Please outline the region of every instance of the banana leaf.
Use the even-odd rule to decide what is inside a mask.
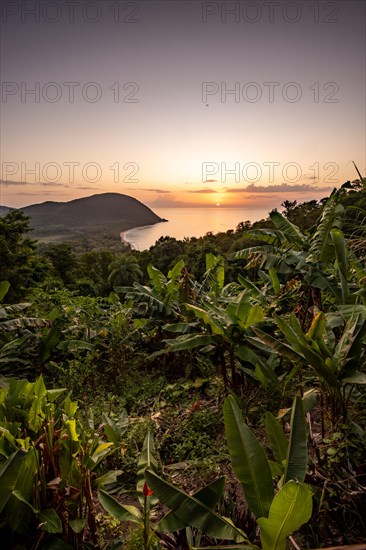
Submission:
[[[292,347],[288,345],[283,343],[260,329],[256,327],[253,327],[253,331],[257,336],[260,342],[261,342],[271,350],[272,350],[292,361],[304,363],[304,357],[295,351]],[[257,338],[247,337],[247,340],[257,346]]]
[[[20,474],[20,468],[22,463],[26,456],[26,453],[21,449],[12,454],[0,468],[0,483],[1,487],[0,496],[0,513],[3,510],[7,503],[7,502],[16,486],[17,480]]]
[[[253,283],[248,279],[239,274],[238,276],[238,280],[241,285],[248,290],[250,290],[251,296],[253,298],[257,299],[260,303],[262,306],[266,306],[267,302],[265,297],[261,290]]]
[[[2,300],[7,293],[10,287],[10,283],[9,282],[4,280],[0,282],[0,301]]]
[[[137,487],[138,497],[141,505],[144,506],[144,501],[143,488],[145,481],[145,472],[147,468],[148,468],[156,472],[158,471],[158,464],[154,456],[155,450],[153,434],[149,430],[145,437],[142,450],[140,456],[137,466]],[[157,499],[151,496],[149,500],[149,504],[153,505],[157,503]]]
[[[98,488],[98,498],[100,503],[104,509],[117,519],[121,521],[129,521],[140,524],[142,521],[142,515],[139,509],[134,506],[127,505],[123,505],[110,495],[102,488]]]
[[[212,315],[204,309],[190,304],[186,304],[186,309],[193,311],[194,315],[198,318],[202,319],[205,324],[211,327],[213,334],[217,334],[222,335],[223,333],[223,328],[219,321]],[[220,310],[221,315],[224,314]]]
[[[62,524],[61,520],[59,516],[53,508],[49,508],[41,511],[38,518],[40,522],[40,528],[45,531],[52,534],[58,533],[62,533]]]
[[[307,438],[306,423],[302,397],[296,396],[292,409],[290,438],[287,451],[285,476],[284,477],[285,483],[292,480],[303,482],[305,478],[307,466]]]
[[[258,546],[252,545],[243,545],[239,544],[241,545],[226,545],[198,547],[189,546],[189,550],[260,550]]]
[[[337,261],[337,265],[340,283],[341,283],[342,295],[342,300],[343,304],[347,304],[355,300],[351,299],[349,286],[348,283],[348,267],[346,247],[346,243],[344,235],[342,231],[333,229],[331,232],[331,238],[333,243],[335,254]]]
[[[310,519],[312,508],[312,498],[310,490],[306,485],[294,481],[290,481],[281,488],[274,498],[270,509],[268,518],[259,518],[258,523],[260,527],[260,534],[263,550],[286,550],[286,537],[298,529]]]
[[[192,497],[203,503],[212,510],[222,496],[224,491],[225,477],[223,476],[193,494]],[[165,532],[174,532],[187,527],[187,523],[178,517],[174,512],[170,511],[161,520],[156,527],[156,531]]]
[[[213,341],[212,335],[208,334],[197,334],[193,335],[186,335],[179,337],[175,339],[171,339],[165,340],[168,346],[165,352],[172,352],[183,351],[211,344]]]
[[[325,316],[324,312],[319,312],[314,318],[308,331],[306,334],[306,338],[310,340],[312,339],[315,340],[319,340],[323,339],[326,326],[325,321]]]
[[[238,542],[247,542],[246,534],[236,527],[228,520],[215,513],[207,506],[194,497],[188,495],[171,484],[161,478],[152,471],[146,470],[145,474],[148,485],[158,497],[160,501],[174,512],[183,522],[200,530],[204,533],[210,536],[221,539]]]
[[[267,410],[265,417],[265,425],[267,437],[269,441],[269,446],[273,453],[275,459],[279,464],[287,458],[288,441],[283,431],[281,426],[275,417]]]
[[[248,503],[249,507],[256,517],[267,517],[274,493],[271,472],[266,455],[262,447],[252,432],[244,423],[241,412],[235,400],[232,396],[228,396],[224,403],[224,415],[225,429],[229,451],[234,471],[238,477],[243,486],[245,497]]]
[[[334,248],[331,237],[331,230],[336,229],[341,229],[344,212],[344,207],[340,204],[336,204],[337,193],[333,192],[326,202],[321,218],[320,222],[315,233],[312,237],[312,243],[310,248],[308,257],[309,261],[329,263],[335,258]]]
[[[277,270],[273,267],[269,269],[269,273],[273,289],[273,291],[276,293],[274,294],[279,294],[281,290],[281,287],[280,282],[277,275]]]
[[[270,213],[270,218],[276,227],[283,235],[286,241],[291,244],[295,246],[298,250],[302,250],[306,241],[305,237],[300,231],[298,227],[292,223],[284,216],[280,212],[274,211]]]

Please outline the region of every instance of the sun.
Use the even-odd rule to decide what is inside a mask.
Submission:
[[[220,206],[220,203],[216,203],[216,206]]]

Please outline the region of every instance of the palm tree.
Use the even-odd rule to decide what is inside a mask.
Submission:
[[[142,271],[139,265],[134,256],[129,254],[125,254],[118,257],[109,265],[109,269],[110,273],[108,279],[109,283],[114,286],[128,286],[133,285],[134,282],[138,282],[142,280],[143,275]]]

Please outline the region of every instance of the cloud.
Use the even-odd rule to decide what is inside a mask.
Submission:
[[[261,195],[250,195],[245,197],[246,202],[248,199],[249,201],[254,200],[263,200],[263,194]],[[269,199],[278,199],[280,195],[276,195],[266,194],[266,200]]]
[[[30,182],[22,181],[6,180],[0,179],[0,185],[2,185],[6,187],[9,186],[20,186],[37,185],[55,187],[62,187],[69,188],[69,185],[65,184],[66,183],[52,182]]]
[[[179,207],[184,208],[182,207],[192,206],[182,201],[178,201],[173,198],[160,197],[152,201],[147,201],[146,204],[151,208],[170,208]]]
[[[207,179],[206,178],[205,183],[213,183],[219,181],[215,179]]]
[[[182,200],[177,199],[175,194],[169,197],[161,195],[152,201],[146,201],[146,204],[151,208],[202,208],[206,206],[201,203],[196,203],[189,202]]]
[[[157,189],[155,188],[128,188],[128,190],[139,191],[143,191],[154,192],[160,194],[168,194],[172,192],[168,190]]]
[[[217,191],[212,189],[206,188],[198,190],[190,190],[189,193],[200,194],[200,193],[205,194],[213,193],[217,193]]]
[[[98,190],[103,188],[100,187],[95,187],[81,186],[77,186],[76,189],[87,190]]]
[[[300,184],[298,185],[294,184],[290,184],[282,183],[284,184],[261,186],[251,184],[244,188],[228,188],[226,192],[231,193],[285,193],[300,192],[304,193],[325,192],[331,191],[334,188],[330,187],[324,187],[320,188],[309,184]]]
[[[48,196],[55,195],[59,196],[60,194],[60,193],[59,192],[45,191],[36,193],[38,192],[33,193],[21,192],[14,193],[13,195],[20,196]],[[62,196],[66,195],[65,194],[61,194]]]
[[[6,180],[0,179],[0,184],[4,186],[15,185],[25,185],[28,184],[20,181],[16,181]]]

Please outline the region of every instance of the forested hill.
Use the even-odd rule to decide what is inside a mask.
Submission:
[[[120,232],[134,227],[153,224],[165,221],[145,205],[133,197],[117,193],[103,193],[66,202],[56,202],[50,201],[25,207],[21,209],[30,219],[30,226],[32,230],[32,237],[48,242],[59,241],[67,241],[74,242],[87,238],[94,240],[100,235],[118,242]]]
[[[117,193],[103,193],[66,202],[46,202],[29,206],[22,209],[25,214],[31,218],[31,227],[35,228],[59,225],[64,225],[68,227],[84,227],[107,224],[111,222],[118,222],[121,226],[121,230],[134,226],[153,224],[163,220],[146,206],[131,196]]]

